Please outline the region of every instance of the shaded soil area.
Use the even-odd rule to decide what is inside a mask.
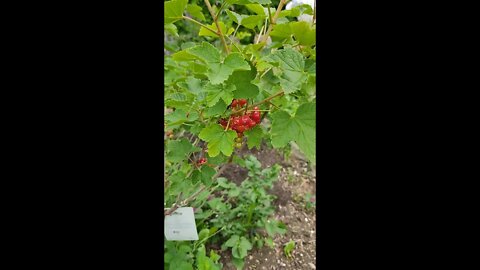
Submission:
[[[305,198],[307,194],[315,195],[316,189],[316,177],[315,168],[310,167],[301,153],[294,149],[288,160],[284,159],[283,155],[275,150],[262,145],[260,150],[253,149],[249,150],[245,148],[241,149],[240,155],[254,154],[265,168],[277,164],[281,165],[282,169],[279,177],[270,193],[277,197],[273,202],[276,208],[275,218],[283,222],[287,227],[287,232],[283,235],[277,235],[274,239],[275,244],[273,249],[267,246],[260,249],[251,250],[245,261],[245,269],[316,269],[316,219],[315,208],[307,207]],[[221,175],[238,184],[247,178],[247,170],[235,164],[230,164],[228,169]],[[229,250],[220,253],[223,269],[232,270],[236,269],[231,262],[232,258],[231,251]],[[292,240],[296,243],[289,259],[284,252],[284,245]]]

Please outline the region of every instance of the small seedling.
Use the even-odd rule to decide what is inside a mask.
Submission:
[[[295,242],[292,240],[286,244],[285,243],[284,252],[286,256],[286,257],[290,258],[292,257],[291,252],[294,250],[295,246]]]

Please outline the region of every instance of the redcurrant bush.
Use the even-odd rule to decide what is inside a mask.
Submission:
[[[213,205],[221,209],[220,202],[208,200],[218,186],[228,186],[228,179],[220,177],[229,162],[243,163],[243,153],[264,145],[278,149],[287,149],[293,145],[300,149],[310,163],[315,163],[316,125],[316,70],[315,9],[305,5],[285,11],[286,0],[225,0],[215,1],[169,0],[164,2],[164,27],[165,31],[164,66],[165,136],[165,201],[165,208],[174,209],[188,198],[187,204],[198,209],[194,216],[203,224],[208,215],[202,216],[202,206]],[[165,255],[169,269],[200,269],[220,269],[214,255],[207,254],[202,242],[188,246],[170,256]],[[227,241],[234,252],[234,262],[238,268],[249,250],[251,238],[246,237]],[[212,236],[209,231],[202,234],[205,240]]]

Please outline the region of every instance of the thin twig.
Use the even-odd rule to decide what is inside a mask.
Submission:
[[[276,12],[273,17],[267,31],[260,42],[266,42],[270,33],[272,31],[274,24],[275,26],[276,21],[279,16],[281,11],[282,11],[283,6],[288,2],[284,0],[280,0],[279,4],[277,8]]]
[[[316,15],[316,0],[314,0],[314,11],[312,12],[314,12],[312,21],[312,25],[315,25]]]
[[[231,43],[231,45],[235,46],[236,49],[245,57],[242,51],[234,42],[230,37],[226,36],[230,41]]]
[[[171,214],[175,211],[182,205],[186,205],[190,203],[192,201],[209,186],[203,186],[196,192],[191,195],[187,198],[180,204],[175,204],[169,209],[165,211],[164,212],[164,216],[170,215]],[[215,179],[220,176],[227,167],[233,160],[234,153],[232,153],[227,163],[222,166],[212,178],[213,179]]]
[[[268,4],[267,8],[269,17],[270,24],[274,23],[273,22],[272,19],[271,10],[270,12],[270,7]]]
[[[232,118],[230,117],[227,123],[227,125],[225,129],[225,131],[227,131],[230,125],[230,122]]]
[[[183,16],[183,20],[184,19],[194,22],[196,24],[201,26],[202,27],[203,27],[208,30],[217,35],[219,35],[219,33],[218,33],[214,30],[208,26],[201,23],[192,18],[185,16]]]
[[[274,98],[280,96],[284,95],[284,91],[283,90],[279,92],[261,101],[251,105],[252,106],[248,106],[248,108],[252,108],[261,104],[265,103]],[[242,109],[234,111],[230,114],[234,114],[239,112],[243,110],[243,107]]]
[[[275,108],[280,110],[280,108],[271,102],[269,100],[267,103],[275,107]]]
[[[225,40],[224,35],[221,30],[220,26],[218,22],[218,18],[215,14],[211,5],[210,4],[209,0],[204,0],[205,4],[206,4],[209,11],[217,27],[217,33],[220,37],[222,43],[227,54],[227,56],[230,52]]]

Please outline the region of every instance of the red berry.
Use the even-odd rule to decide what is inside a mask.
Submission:
[[[240,117],[234,117],[232,120],[232,124],[233,126],[237,126],[241,124],[240,119]]]
[[[245,99],[240,99],[239,102],[240,106],[244,106],[247,102],[247,100]]]
[[[256,121],[255,121],[251,119],[250,118],[250,122],[248,124],[249,127],[251,128],[255,126],[257,124]]]
[[[205,164],[207,160],[207,159],[203,157],[199,159],[198,164],[201,165]]]
[[[244,125],[240,125],[238,126],[237,127],[237,131],[243,133],[245,130],[245,126]]]
[[[242,115],[241,122],[243,125],[247,125],[249,122],[250,118],[246,115],[244,115],[243,117]]]
[[[259,123],[261,119],[261,117],[259,112],[255,112],[252,116],[252,120],[256,122],[257,123]]]
[[[233,99],[231,105],[232,107],[236,107],[238,102],[236,99]]]

